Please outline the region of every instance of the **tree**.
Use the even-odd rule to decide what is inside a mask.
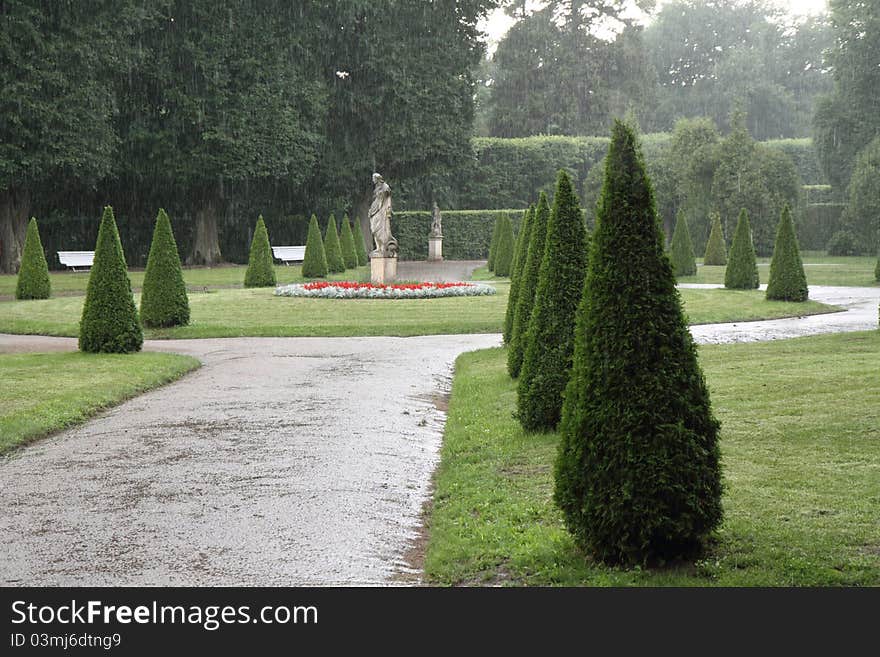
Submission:
[[[566,390],[559,451],[556,462],[554,498],[576,543],[595,558],[610,563],[647,564],[696,555],[722,519],[719,424],[712,414],[709,395],[681,306],[655,214],[652,189],[634,133],[622,123],[615,122],[607,161],[605,181],[583,295],[578,310],[573,370]]]
[[[691,276],[696,274],[696,261],[687,221],[683,213],[680,212],[676,222],[671,245],[671,262],[674,274],[678,277],[685,276]]]
[[[547,231],[551,211],[546,194],[541,192],[532,222],[531,233],[525,262],[522,271],[508,352],[507,370],[512,378],[517,378],[520,374],[527,341],[528,329],[535,303],[535,299],[541,267],[545,250]]]
[[[183,277],[179,254],[169,218],[165,210],[160,208],[157,216],[145,272],[141,296],[140,315],[143,325],[149,327],[166,327],[189,324],[190,310],[186,287]]]
[[[806,301],[808,297],[808,287],[800,254],[795,230],[790,208],[786,205],[782,212],[776,238],[773,256],[771,262],[769,280],[765,297],[769,300],[794,301]]]
[[[703,265],[718,266],[723,266],[727,265],[727,256],[720,215],[713,212],[712,219],[712,226],[710,235],[707,244],[703,261]]]
[[[364,266],[369,263],[363,233],[361,229],[361,224],[357,219],[354,223],[354,229],[353,233],[355,250],[357,257],[357,262],[358,266]]]
[[[3,27],[0,31],[0,117],[0,221],[0,273],[14,273],[19,267],[33,197],[47,187],[57,186],[59,181],[78,186],[90,186],[111,172],[117,140],[112,120],[116,102],[106,80],[111,60],[125,60],[125,45],[112,27],[120,13],[115,3],[103,0],[84,0],[80,2],[45,3],[39,0],[22,0],[15,2],[4,2],[1,10]]]
[[[517,301],[520,293],[522,275],[527,257],[529,244],[531,237],[535,208],[533,204],[527,210],[523,217],[517,238],[508,299],[503,330],[503,340],[505,344],[510,344]]]
[[[36,218],[31,218],[27,230],[16,287],[15,296],[16,300],[37,299],[48,299],[51,294],[51,283],[47,264],[38,229]]]
[[[493,231],[490,243],[488,257],[487,267],[488,271],[493,272],[495,267],[495,257],[500,236],[501,220],[501,215],[500,213],[495,216],[495,221],[493,225]]]
[[[555,428],[560,418],[562,397],[570,370],[574,336],[574,318],[583,285],[587,261],[588,240],[579,204],[567,173],[562,169],[558,175],[553,206],[548,225],[545,249],[539,275],[534,307],[528,327],[521,375],[519,380],[516,416],[526,431],[549,431]]]
[[[124,353],[140,351],[143,341],[143,334],[133,297],[125,259],[112,208],[106,205],[102,216],[80,324],[79,349],[84,352],[101,353]]]
[[[725,287],[732,289],[756,289],[760,286],[755,252],[752,240],[748,211],[742,209],[739,216],[729,255],[728,263],[725,273]]]
[[[355,269],[358,265],[358,259],[354,240],[354,236],[352,232],[348,215],[345,214],[342,221],[341,238],[341,246],[344,264],[346,269]]]
[[[322,278],[328,275],[329,269],[323,241],[317,219],[313,213],[310,220],[304,257],[302,268],[302,276],[306,278]]]
[[[263,217],[259,215],[253,236],[250,250],[248,266],[245,274],[244,287],[274,287],[276,283],[276,278],[273,255],[268,234]]]
[[[502,213],[500,220],[499,236],[496,248],[494,274],[499,277],[510,276],[515,244],[513,230],[510,218],[507,213]]]
[[[863,254],[875,254],[880,246],[880,134],[867,145],[858,154],[846,192],[848,202],[842,216],[842,223],[853,233],[858,251]]]
[[[332,213],[329,218],[324,240],[324,248],[330,273],[340,273],[345,271],[345,264],[339,239],[335,217]]]

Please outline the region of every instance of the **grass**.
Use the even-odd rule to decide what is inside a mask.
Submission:
[[[410,300],[348,300],[275,297],[272,289],[224,289],[190,294],[191,324],[185,327],[144,331],[147,338],[176,338],[318,336],[421,335],[501,332],[506,307],[509,282],[493,282],[499,293],[492,296]],[[765,301],[763,291],[687,290],[680,291],[692,323],[709,323],[774,318],[834,311],[833,307],[814,302],[796,303]],[[77,336],[84,296],[68,296],[36,301],[14,301],[0,303],[0,333]]]
[[[73,353],[41,354],[0,354],[0,440],[0,453],[53,432],[83,421],[101,410],[140,393],[178,378],[199,365],[197,360],[185,356],[144,352],[130,355]]]
[[[878,259],[870,257],[833,257],[815,254],[815,252],[805,252],[803,256],[805,273],[809,285],[848,286],[867,287],[879,285],[874,277],[874,269]],[[725,266],[704,266],[700,265],[695,276],[682,277],[678,279],[678,283],[705,283],[724,284]],[[768,283],[770,258],[758,258],[758,267],[760,282],[764,284]]]
[[[698,563],[656,570],[610,568],[595,564],[575,548],[551,499],[558,434],[525,435],[512,417],[516,387],[506,373],[506,353],[500,348],[464,354],[457,363],[436,489],[425,568],[430,581],[441,584],[562,585],[736,585],[753,586],[880,585],[880,379],[876,375],[880,352],[880,330],[764,343],[700,347],[700,357],[711,391],[714,411],[722,422],[721,440],[726,488],[724,499],[725,521],[710,552]]]
[[[215,267],[184,268],[183,273],[186,285],[190,291],[202,291],[205,289],[242,288],[246,269],[246,265],[226,265]],[[53,271],[50,275],[53,295],[85,295],[89,276],[89,272]],[[276,277],[279,284],[299,283],[309,280],[302,277],[300,266],[275,265]],[[339,274],[332,274],[327,278],[331,280],[365,280],[369,278],[369,267],[365,266]],[[0,299],[10,299],[14,297],[17,275],[0,275]],[[129,270],[132,287],[139,291],[143,284],[144,270]]]

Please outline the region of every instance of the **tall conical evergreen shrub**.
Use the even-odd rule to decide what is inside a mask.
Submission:
[[[260,214],[254,231],[244,283],[244,287],[273,287],[277,284],[273,257],[268,234],[263,217]]]
[[[353,234],[358,266],[364,266],[369,263],[369,259],[367,255],[366,245],[364,240],[364,236],[361,227],[361,222],[356,218],[354,222],[354,234]]]
[[[324,246],[328,267],[329,273],[340,273],[345,271],[345,264],[339,239],[336,223],[335,216],[331,213],[328,223],[324,240]]]
[[[759,287],[759,279],[755,253],[748,214],[746,210],[742,209],[740,214],[728,257],[728,263],[725,273],[725,287],[732,289],[755,289]]]
[[[876,265],[875,266],[875,270],[874,274],[875,276],[875,280],[880,283],[880,256],[878,256],[878,260]]]
[[[527,331],[527,340],[518,387],[517,417],[526,431],[552,431],[559,422],[562,404],[562,395],[569,376],[573,349],[575,315],[582,291],[588,256],[588,239],[579,203],[567,173],[562,169],[558,175],[553,207],[548,225],[544,256],[541,266],[534,308]]]
[[[323,241],[317,218],[314,214],[311,217],[308,232],[303,264],[301,270],[303,278],[322,278],[327,276],[329,272]]]
[[[503,329],[503,340],[506,344],[510,343],[515,313],[521,282],[521,277],[528,251],[528,244],[531,238],[531,231],[535,209],[534,204],[527,209],[522,219],[519,232],[517,237],[512,269],[508,300]]]
[[[712,219],[712,225],[704,256],[703,263],[705,265],[723,266],[727,264],[726,245],[724,239],[720,216],[719,214],[713,212]]]
[[[692,240],[691,239],[687,220],[683,212],[679,211],[677,215],[673,235],[671,246],[671,261],[674,273],[676,277],[691,276],[696,274],[696,263]]]
[[[510,276],[513,262],[515,243],[512,225],[509,215],[507,213],[503,213],[500,220],[499,237],[495,255],[494,270],[495,275],[501,277]]]
[[[352,232],[348,215],[346,213],[342,219],[341,240],[341,245],[343,260],[346,269],[355,269],[358,265],[358,260],[354,240],[354,236]]]
[[[808,300],[808,286],[800,254],[794,225],[789,205],[785,204],[782,211],[775,242],[766,295],[767,300],[776,300],[801,302]]]
[[[80,326],[79,349],[85,352],[126,353],[140,350],[143,342],[143,333],[132,293],[125,260],[112,208],[105,206],[98,234],[93,265],[90,273]]]
[[[493,231],[489,249],[487,268],[489,272],[494,272],[495,266],[495,259],[498,241],[500,234],[501,214],[499,213],[496,217],[493,227]]]
[[[651,563],[696,554],[722,518],[718,433],[719,424],[712,415],[709,395],[675,287],[675,280],[656,218],[653,192],[634,133],[619,121],[613,127],[584,292],[577,314],[576,344],[571,377],[566,390],[559,450],[556,463],[554,497],[577,544],[597,559],[612,563]]]
[[[507,357],[508,372],[514,379],[520,375],[527,340],[527,332],[533,309],[540,271],[545,251],[547,228],[551,212],[546,194],[541,192],[532,222],[531,233],[525,262],[521,272],[521,277]]]
[[[167,327],[188,324],[190,319],[190,308],[178,250],[169,218],[164,209],[159,209],[145,271],[141,296],[140,315],[143,325],[149,327]]]
[[[49,275],[48,267],[40,237],[36,218],[32,217],[28,225],[21,258],[21,264],[18,275],[15,294],[16,300],[47,299],[51,294],[51,281]]]

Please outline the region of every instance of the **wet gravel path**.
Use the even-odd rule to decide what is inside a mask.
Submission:
[[[147,342],[145,349],[191,354],[205,363],[202,368],[177,382],[127,402],[85,424],[18,450],[0,464],[0,486],[5,500],[0,517],[0,585],[335,585],[389,583],[412,569],[403,556],[419,537],[422,509],[439,456],[445,401],[454,360],[461,352],[499,345],[498,334],[401,338],[254,338]],[[876,328],[880,288],[812,287],[810,298],[846,307],[847,312],[800,318],[691,327],[698,343],[715,343],[779,339],[813,334]],[[0,352],[76,350],[76,339],[0,335]]]

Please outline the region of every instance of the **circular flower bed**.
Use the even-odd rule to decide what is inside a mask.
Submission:
[[[496,293],[495,288],[486,284],[465,282],[429,282],[406,284],[393,284],[387,285],[346,281],[317,281],[304,284],[295,284],[276,287],[275,296],[326,298],[410,299],[492,295]]]

